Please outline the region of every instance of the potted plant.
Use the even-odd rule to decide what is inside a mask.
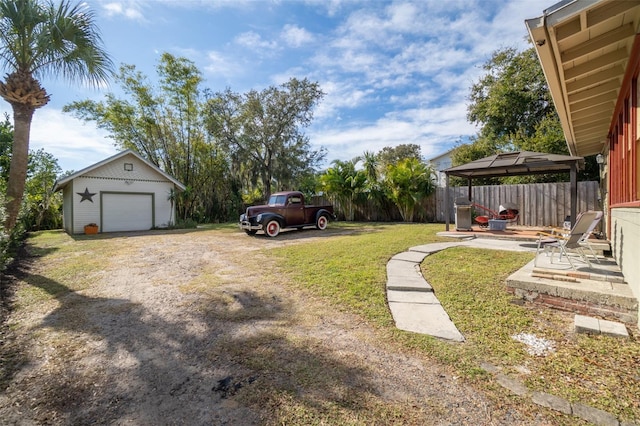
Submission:
[[[98,225],[95,223],[90,223],[84,226],[84,233],[90,235],[97,234],[99,229]]]

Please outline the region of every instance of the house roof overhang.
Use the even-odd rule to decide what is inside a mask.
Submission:
[[[462,165],[449,168],[443,171],[448,175],[461,177],[469,179],[508,176],[541,174],[570,172],[573,166],[576,171],[584,167],[584,161],[583,157],[578,157],[553,154],[548,154],[525,151],[519,152],[501,153],[470,162]]]
[[[543,16],[525,21],[542,66],[560,120],[570,153],[576,156],[588,156],[602,152],[608,136],[613,115],[629,61],[632,48],[640,27],[640,0],[564,0],[543,11]]]

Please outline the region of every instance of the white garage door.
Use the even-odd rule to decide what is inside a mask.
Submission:
[[[104,193],[102,196],[103,232],[131,231],[148,230],[153,227],[153,219],[152,208],[153,198],[151,194],[111,193]]]

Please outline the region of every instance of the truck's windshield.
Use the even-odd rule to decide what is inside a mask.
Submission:
[[[285,204],[286,199],[286,195],[273,195],[269,197],[268,205],[271,206],[284,206]]]

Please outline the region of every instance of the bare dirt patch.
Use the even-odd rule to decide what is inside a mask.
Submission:
[[[287,278],[279,275],[265,249],[330,237],[339,231],[286,232],[276,239],[225,231],[177,232],[111,235],[89,245],[86,240],[69,241],[96,256],[109,253],[101,268],[76,272],[91,275],[91,284],[76,291],[68,281],[52,279],[51,266],[74,261],[73,256],[54,253],[24,260],[13,276],[15,289],[42,288],[49,296],[42,301],[13,309],[5,325],[0,353],[4,368],[0,391],[0,418],[3,424],[223,424],[228,425],[314,423],[320,424],[539,424],[545,420],[498,407],[456,377],[447,367],[385,344],[378,332],[357,316],[341,312],[287,284]]]

